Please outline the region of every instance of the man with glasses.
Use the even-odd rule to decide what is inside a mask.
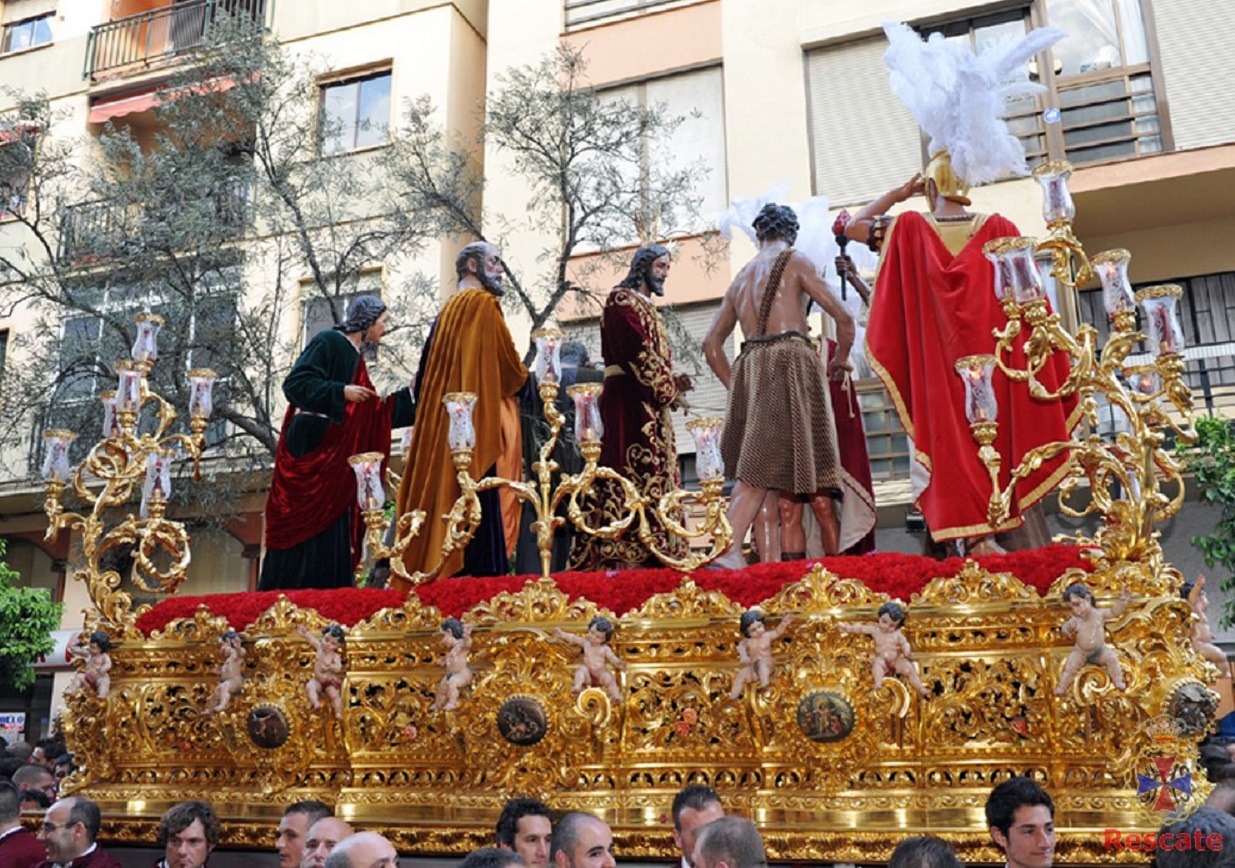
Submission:
[[[101,824],[101,814],[98,806],[92,801],[83,797],[68,797],[57,802],[47,811],[39,836],[46,848],[46,859],[38,868],[121,868],[120,864],[105,852],[97,847],[96,840]]]

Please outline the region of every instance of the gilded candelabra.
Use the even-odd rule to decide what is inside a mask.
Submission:
[[[1118,248],[1087,258],[1070,225],[1076,212],[1066,186],[1070,165],[1053,162],[1035,172],[1045,189],[1044,216],[1052,234],[1042,242],[1029,237],[998,238],[983,249],[994,268],[994,290],[1009,321],[1004,328],[992,330],[996,342],[994,354],[961,358],[955,366],[966,387],[966,415],[993,486],[987,516],[994,527],[1009,515],[1015,485],[1055,456],[1067,455],[1068,475],[1060,485],[1061,510],[1072,518],[1101,513],[1106,518],[1096,540],[1112,558],[1161,560],[1154,525],[1178,512],[1183,500],[1182,467],[1167,448],[1167,431],[1183,442],[1193,441],[1191,392],[1184,382],[1183,336],[1175,306],[1183,291],[1177,285],[1152,286],[1134,294],[1127,276],[1130,252]],[[993,447],[998,421],[991,376],[996,367],[1013,383],[1024,383],[1035,400],[1046,402],[1076,396],[1087,423],[1087,433],[1074,432],[1070,439],[1046,443],[1026,453],[1011,473],[1007,486],[999,486],[1000,455]],[[1068,289],[1096,273],[1111,326],[1105,345],[1097,351],[1098,330],[1086,323],[1070,334],[1050,307],[1037,261],[1049,262],[1052,274]],[[1126,428],[1109,441],[1098,433],[1098,395],[1126,419]],[[1064,381],[1052,390],[1038,378],[1057,350],[1068,354],[1072,366]],[[1154,356],[1147,364],[1130,364],[1129,355],[1146,338]],[[1026,325],[1025,367],[1014,367],[1009,359]],[[1068,502],[1084,480],[1091,497],[1081,509]],[[1149,335],[1136,329],[1136,304],[1141,305]],[[1176,487],[1172,497],[1164,494],[1163,483]]]
[[[159,315],[144,313],[137,317],[138,331],[131,358],[117,362],[118,390],[102,394],[104,414],[102,437],[74,470],[68,453],[77,433],[65,430],[47,430],[44,435],[46,450],[42,473],[45,483],[44,509],[49,521],[45,539],[52,541],[66,528],[80,531],[85,564],[74,576],[85,582],[96,611],[97,626],[115,636],[139,637],[130,594],[120,589],[122,578],[112,560],[116,555],[131,554],[134,560],[134,578],[145,592],[173,593],[183,580],[190,561],[189,536],[183,523],[165,517],[171,489],[171,463],[185,456],[193,461],[195,479],[200,479],[200,460],[212,405],[212,392],[217,373],[207,369],[190,370],[190,434],[168,432],[177,415],[171,404],[150,387],[148,376],[157,358],[157,334],[164,321]],[[141,491],[140,511],[116,523],[107,512],[130,503],[137,485]],[[157,422],[153,433],[138,433],[139,420],[146,404],[154,404]],[[61,499],[69,482],[76,496],[89,511],[65,511]]]
[[[575,405],[575,438],[585,463],[580,473],[554,477],[560,466],[551,457],[565,420],[557,405],[561,379],[560,351],[564,333],[549,327],[533,334],[537,347],[536,377],[549,433],[530,469],[536,478],[526,481],[495,477],[472,479],[471,466],[476,439],[472,418],[477,395],[465,392],[447,394],[443,400],[450,424],[448,440],[461,494],[446,517],[446,534],[437,565],[425,572],[407,570],[402,555],[425,521],[424,513],[418,510],[398,516],[391,543],[385,542],[389,523],[382,511],[381,453],[362,453],[349,459],[358,475],[358,502],[367,528],[366,545],[373,558],[389,558],[392,570],[413,585],[436,578],[448,554],[468,544],[481,524],[480,493],[505,487],[533,507],[536,518],[531,527],[540,553],[542,577],[549,578],[554,532],[569,520],[577,532],[609,540],[631,532],[665,565],[683,571],[692,571],[723,553],[732,539],[723,496],[723,465],[719,452],[720,418],[695,419],[686,426],[696,441],[700,492],[672,489],[653,504],[634,483],[612,468],[599,466],[603,429],[599,410],[600,384],[578,384],[566,388]],[[621,518],[601,527],[592,527],[580,500],[598,480],[610,480],[622,494]],[[651,520],[653,516],[672,536],[682,539],[710,538],[709,548],[679,557],[658,548]],[[702,507],[702,519],[692,528],[680,518],[691,502]],[[559,514],[564,503],[566,516]]]

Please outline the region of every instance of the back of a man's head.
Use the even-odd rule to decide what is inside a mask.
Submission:
[[[764,846],[758,830],[750,820],[740,817],[728,816],[716,820],[702,827],[698,834],[693,856],[695,868],[713,868],[723,861],[730,868],[758,868],[767,864]]]
[[[1208,807],[1202,807],[1184,818],[1164,824],[1158,834],[1156,856],[1157,868],[1235,868],[1235,816]],[[1181,839],[1188,839],[1189,847],[1183,848],[1174,845]],[[1204,842],[1204,848],[1196,846],[1198,839]]]
[[[522,868],[525,864],[521,856],[513,850],[494,847],[483,847],[471,852],[459,863],[458,868],[510,868]]]
[[[17,787],[8,781],[0,780],[0,829],[7,824],[15,822],[19,819],[20,811],[20,797]]]
[[[985,811],[988,827],[997,828],[1006,837],[1014,822],[1017,810],[1026,806],[1045,806],[1054,817],[1054,804],[1049,794],[1033,780],[1024,776],[1016,776],[996,786],[992,791],[985,805]]]
[[[394,867],[397,863],[397,856],[389,842],[382,836],[373,832],[359,832],[339,841],[325,862],[324,868],[372,868],[377,865],[381,868]],[[383,851],[389,856],[382,856]]]
[[[956,855],[951,845],[943,839],[933,836],[915,836],[901,841],[896,847],[888,864],[888,868],[964,868],[963,864]]]

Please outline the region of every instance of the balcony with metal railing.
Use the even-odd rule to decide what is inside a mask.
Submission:
[[[264,30],[268,25],[275,0],[189,0],[189,2],[172,2],[158,8],[118,18],[92,28],[88,38],[83,76],[94,82],[104,75],[129,74],[177,62],[181,57],[199,47],[224,22],[241,33]]]
[[[86,267],[113,259],[141,234],[149,234],[156,229],[147,222],[152,219],[146,209],[103,201],[93,201],[67,207],[61,219],[60,235],[57,253],[58,260],[65,265]],[[213,223],[212,237],[235,238],[242,234],[249,220],[251,187],[247,181],[235,177],[205,200]]]

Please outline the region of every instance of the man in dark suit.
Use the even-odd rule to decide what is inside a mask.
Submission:
[[[681,852],[680,868],[692,868],[692,856],[698,832],[702,827],[725,815],[718,793],[709,786],[695,784],[685,787],[675,796],[671,810],[674,827],[673,835],[675,844]]]

